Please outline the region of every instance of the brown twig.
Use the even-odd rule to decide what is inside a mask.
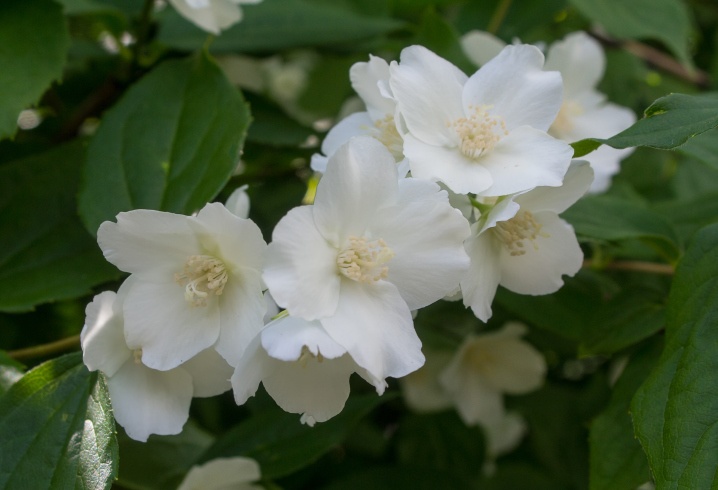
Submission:
[[[23,360],[49,356],[55,354],[74,349],[80,346],[80,335],[76,335],[71,337],[66,338],[56,341],[31,347],[10,351],[7,352],[8,356],[17,360]]]
[[[696,68],[689,69],[674,58],[667,54],[649,45],[633,40],[618,40],[601,31],[593,29],[590,34],[603,43],[609,45],[619,47],[656,67],[677,77],[694,84],[700,88],[709,88],[711,84],[709,76],[707,73]]]
[[[674,275],[675,271],[674,267],[670,265],[658,263],[637,261],[616,261],[605,264],[596,265],[592,260],[586,260],[582,263],[584,268],[592,268],[602,270],[606,269],[611,270],[633,271],[651,273],[665,275]]]

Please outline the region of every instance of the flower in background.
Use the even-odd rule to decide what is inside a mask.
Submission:
[[[220,394],[230,389],[229,378],[233,369],[212,349],[204,350],[186,363],[166,371],[153,370],[142,363],[142,351],[140,346],[127,342],[124,335],[122,305],[131,283],[126,282],[120,289],[119,294],[107,291],[97,295],[87,307],[85,324],[81,333],[84,364],[92,371],[99,370],[105,374],[115,419],[124,428],[130,438],[145,442],[150,434],[166,435],[179,433],[187,420],[192,396],[207,397]]]
[[[202,465],[192,467],[180,485],[177,490],[260,490],[264,487],[251,483],[260,480],[261,476],[259,464],[254,459],[243,457],[234,457],[232,458],[220,458],[208,461]]]
[[[499,285],[519,294],[542,295],[557,291],[563,284],[563,274],[573,276],[581,267],[584,256],[572,227],[558,216],[587,192],[594,174],[587,162],[574,161],[568,171],[561,187],[539,187],[523,194],[508,196],[499,200],[472,225],[472,235],[465,245],[471,260],[470,271],[460,283],[465,306],[470,307],[479,319],[486,321],[492,316],[491,304]]]
[[[580,31],[569,34],[562,40],[554,42],[548,49],[544,69],[561,72],[564,86],[563,97],[560,111],[549,129],[549,134],[566,142],[570,143],[587,138],[608,138],[626,129],[636,121],[636,115],[629,109],[607,101],[606,96],[595,89],[604,75],[606,60],[600,44],[586,33]],[[620,161],[629,155],[634,149],[615,149],[605,145],[583,158],[589,161],[596,175],[589,192],[603,192],[610,186],[611,177],[619,171]],[[480,66],[485,64],[497,55],[505,43],[491,34],[479,31],[472,31],[463,36],[461,43],[464,51],[470,59]]]
[[[235,216],[221,204],[212,202],[192,217],[151,210],[136,210],[118,214],[116,222],[103,222],[98,231],[98,241],[107,260],[123,271],[131,273],[132,285],[124,302],[125,335],[129,344],[142,349],[142,363],[155,369],[168,370],[178,366],[212,345],[230,364],[234,364],[250,341],[262,328],[266,305],[262,294],[264,287],[261,276],[266,246],[259,229],[252,221]]]
[[[365,105],[366,111],[358,112],[350,115],[342,120],[328,132],[321,146],[322,154],[316,154],[312,156],[311,165],[312,169],[321,173],[325,172],[328,159],[342,145],[352,137],[360,135],[365,135],[373,137],[385,145],[399,164],[399,177],[404,177],[409,169],[403,153],[403,140],[396,118],[396,104],[390,92],[389,81],[389,64],[381,58],[370,55],[369,62],[360,62],[353,65],[350,70],[350,79],[353,87]]]
[[[436,184],[416,179],[398,179],[394,158],[382,143],[373,138],[364,136],[354,138],[338,149],[328,163],[326,173],[319,183],[314,204],[293,209],[275,226],[263,277],[277,304],[287,309],[290,315],[308,320],[320,320],[324,329],[334,341],[345,349],[358,365],[367,370],[376,386],[389,376],[400,377],[419,368],[424,362],[420,341],[414,330],[410,311],[429,305],[454,290],[468,267],[468,259],[462,245],[469,233],[468,221],[449,205],[447,194]]]
[[[202,29],[211,33],[217,34],[242,20],[242,11],[240,7],[241,4],[256,4],[261,2],[261,0],[168,0],[181,15]]]
[[[404,135],[404,154],[409,161],[412,177],[441,182],[458,194],[472,193],[484,196],[500,196],[528,190],[538,186],[559,186],[569,164],[573,151],[566,143],[549,136],[546,132],[559,110],[561,103],[561,77],[557,72],[543,72],[543,55],[535,46],[506,46],[502,52],[468,79],[457,67],[422,46],[412,46],[402,50],[400,63],[393,62],[390,67],[390,88],[407,131]]]
[[[346,349],[333,340],[318,321],[309,321],[285,315],[269,323],[250,345],[238,363],[231,380],[237,404],[241,405],[256,392],[261,381],[267,392],[284,411],[302,414],[301,421],[311,426],[318,422],[323,422],[340,413],[350,393],[349,377],[356,372],[368,382],[374,383],[378,393],[382,394],[386,386],[384,380],[375,380],[351,358]]]

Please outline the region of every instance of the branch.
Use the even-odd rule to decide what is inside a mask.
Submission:
[[[665,275],[674,275],[675,271],[674,267],[670,265],[658,263],[637,261],[617,261],[604,264],[598,264],[591,260],[586,260],[582,263],[584,268],[590,268],[598,270],[612,270],[631,271],[642,272]]]
[[[48,356],[70,350],[76,349],[80,344],[80,335],[76,335],[71,337],[66,338],[53,342],[7,352],[10,357],[17,360],[22,360]]]
[[[701,88],[709,88],[711,84],[709,76],[707,73],[696,68],[689,69],[672,57],[664,52],[643,43],[637,41],[629,40],[622,41],[611,37],[605,33],[594,29],[590,34],[603,43],[609,45],[619,47],[656,67],[677,77],[692,83]]]

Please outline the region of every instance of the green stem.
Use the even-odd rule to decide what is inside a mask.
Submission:
[[[152,15],[154,8],[155,0],[146,0],[140,14],[137,31],[137,37],[132,50],[133,55],[132,60],[132,72],[133,74],[140,65],[140,58],[142,57],[142,53],[148,41],[152,19]]]
[[[49,343],[7,352],[10,357],[17,360],[34,359],[32,358],[46,357],[69,350],[76,349],[80,344],[80,335],[73,336]]]
[[[487,32],[492,34],[496,34],[501,26],[505,18],[512,3],[512,0],[500,0],[494,12],[487,28]]]

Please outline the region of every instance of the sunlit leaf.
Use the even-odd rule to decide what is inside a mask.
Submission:
[[[39,488],[109,489],[117,472],[117,445],[108,394],[101,376],[89,372],[81,362],[81,354],[75,353],[47,362],[30,371],[0,398],[0,439],[4,445],[0,463],[0,488]]]

